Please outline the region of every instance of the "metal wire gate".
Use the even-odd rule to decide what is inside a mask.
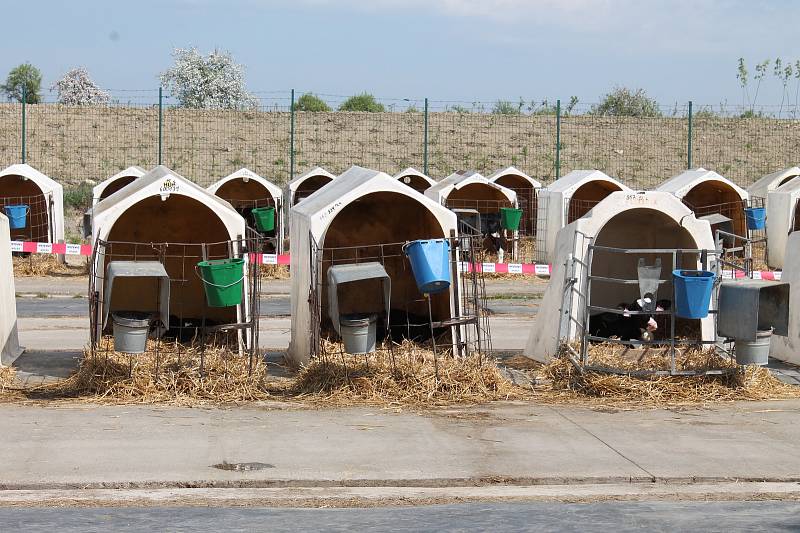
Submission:
[[[156,378],[161,367],[161,358],[168,343],[170,353],[176,353],[179,360],[191,350],[198,350],[200,357],[199,373],[203,376],[206,347],[213,346],[227,348],[249,358],[249,372],[252,373],[256,358],[260,357],[259,342],[259,303],[261,291],[260,260],[261,236],[248,227],[245,236],[235,240],[212,243],[154,243],[110,241],[98,240],[93,250],[89,272],[90,357],[108,356],[114,349],[110,323],[104,325],[105,314],[104,299],[107,266],[112,261],[157,261],[163,265],[169,276],[170,295],[168,324],[163,323],[163,317],[152,321],[145,354],[154,354]],[[241,303],[222,312],[207,305],[195,266],[202,260],[244,258],[243,294]],[[160,291],[151,284],[144,283],[137,286],[124,304],[146,312],[161,309]],[[112,298],[109,312],[120,303]]]

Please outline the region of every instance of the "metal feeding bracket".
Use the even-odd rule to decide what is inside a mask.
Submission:
[[[642,311],[651,312],[655,311],[656,305],[656,297],[660,283],[662,264],[660,257],[655,260],[655,265],[646,265],[644,258],[638,258],[638,279]]]

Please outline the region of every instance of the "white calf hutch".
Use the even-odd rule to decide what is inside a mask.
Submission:
[[[242,258],[248,241],[245,220],[226,202],[164,166],[159,166],[97,204],[93,210],[93,236],[94,253],[90,283],[96,309],[94,326],[98,335],[102,332],[107,309],[103,309],[107,267],[112,262],[161,262],[169,278],[169,318],[161,316],[162,322],[171,324],[173,330],[191,326],[237,323],[247,319],[249,308],[247,284],[248,269],[244,268],[243,278],[245,290],[242,303],[235,306],[211,307],[206,300],[204,282],[196,267],[200,261]],[[148,277],[126,277],[116,281],[110,301],[110,311],[159,313],[161,309],[159,283]]]
[[[18,337],[14,277],[11,252],[9,222],[6,216],[0,213],[0,366],[10,366],[23,351],[19,345]]]
[[[536,232],[536,224],[538,215],[537,210],[537,195],[542,186],[540,182],[528,175],[513,166],[509,166],[495,172],[487,178],[490,181],[498,184],[512,190],[516,193],[519,205],[523,210],[522,223],[520,230],[526,235],[531,236],[535,236]]]
[[[770,347],[770,356],[789,363],[800,365],[800,232],[795,232],[788,236],[785,253],[785,266],[780,280],[790,284],[789,299],[788,336],[772,336]]]
[[[689,207],[698,218],[709,217],[712,222],[712,229],[717,229],[717,220],[721,220],[718,215],[730,220],[718,228],[743,237],[748,236],[745,214],[745,209],[748,205],[749,195],[747,191],[715,172],[700,168],[692,170],[688,170],[669,179],[660,185],[656,190],[673,194]]]
[[[768,193],[766,230],[767,234],[767,247],[768,251],[767,258],[768,265],[772,268],[781,269],[785,267],[785,256],[790,235],[800,229],[800,180],[790,180]]]
[[[242,168],[209,186],[207,190],[231,204],[236,211],[245,219],[250,227],[255,228],[270,242],[270,252],[283,253],[284,215],[283,192],[281,188],[273,183],[248,169]],[[265,213],[265,208],[273,210],[269,220],[262,214],[257,221],[252,209],[257,209]],[[270,221],[272,227],[258,227],[260,223],[269,225]]]
[[[619,191],[611,194],[588,213],[560,230],[557,235],[553,258],[551,280],[546,290],[524,352],[525,356],[544,362],[557,354],[561,344],[579,340],[591,319],[585,316],[588,301],[592,306],[613,309],[623,302],[635,302],[641,297],[639,284],[619,280],[637,280],[639,258],[647,265],[654,265],[660,259],[662,283],[658,286],[657,299],[672,299],[671,269],[697,269],[700,263],[698,253],[679,256],[679,265],[672,267],[672,253],[646,252],[654,249],[715,250],[709,222],[696,219],[690,210],[673,195],[662,192],[633,192]],[[714,323],[710,316],[699,320],[677,319],[675,327],[683,330],[690,329],[704,341],[714,341]],[[661,324],[661,337],[671,329]],[[593,280],[591,285],[587,277],[589,263]],[[713,261],[712,253],[707,260]]]
[[[96,204],[129,184],[136,179],[144,175],[148,172],[139,166],[131,166],[109,177],[95,186],[93,189],[92,207]]]
[[[436,181],[428,176],[412,167],[409,167],[395,174],[394,178],[418,192],[424,195],[424,191],[436,184]]]
[[[18,240],[53,243],[63,242],[65,231],[64,222],[63,189],[61,185],[29,165],[25,164],[14,164],[0,171],[0,209],[10,218],[9,222],[12,240]]]
[[[385,301],[385,294],[378,279],[363,289],[340,291],[338,305],[339,313],[372,312],[381,313],[390,305],[392,318],[386,317],[394,339],[415,337],[416,332],[431,332],[433,321],[441,332],[461,339],[462,328],[452,323],[463,311],[464,288],[459,288],[461,277],[454,261],[450,262],[451,283],[448,289],[431,295],[429,300],[421,293],[404,252],[405,243],[422,239],[449,239],[449,243],[457,243],[455,236],[457,221],[456,215],[438,203],[417,193],[411,188],[385,173],[359,167],[352,167],[333,182],[294,207],[291,212],[291,240],[293,244],[291,256],[292,285],[291,290],[291,339],[288,356],[297,363],[304,363],[317,354],[322,332],[331,330],[331,325],[338,317],[330,317],[326,285],[330,281],[328,271],[332,266],[345,267],[357,263],[382,267],[390,280],[390,303]],[[454,246],[451,257],[457,257]]]
[[[552,262],[558,232],[567,225],[582,217],[601,201],[614,192],[619,191],[631,191],[631,189],[615,179],[598,170],[574,170],[538,192],[537,248],[537,262]]]
[[[768,194],[800,175],[800,167],[794,166],[763,176],[747,188],[747,192],[751,198],[761,198],[767,201],[768,207]]]
[[[291,209],[295,205],[321,188],[333,181],[337,176],[320,167],[316,167],[294,178],[286,185],[286,189],[284,197],[287,205],[287,209]]]

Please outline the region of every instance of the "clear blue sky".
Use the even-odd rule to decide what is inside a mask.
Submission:
[[[340,95],[368,91],[384,98],[428,97],[435,100],[555,99],[576,95],[584,102],[593,102],[615,85],[643,88],[663,104],[692,99],[701,104],[741,104],[741,91],[735,76],[737,58],[744,56],[752,73],[755,62],[767,58],[800,59],[800,2],[785,0],[185,0],[41,0],[30,2],[6,0],[1,11],[5,21],[0,51],[0,76],[20,62],[30,61],[41,69],[48,86],[72,66],[86,66],[97,83],[109,89],[146,89],[158,87],[157,74],[170,65],[172,48],[195,46],[206,52],[216,47],[228,50],[246,67],[248,87],[253,91],[297,90]],[[780,104],[781,86],[770,70],[758,99],[759,104]],[[790,85],[793,99],[796,79]]]

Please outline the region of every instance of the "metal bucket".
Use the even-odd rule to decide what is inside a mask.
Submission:
[[[374,352],[376,345],[376,328],[377,314],[353,314],[351,315],[341,315],[340,320],[340,328],[345,352],[352,354],[364,354]]]
[[[123,311],[116,313],[112,313],[114,341],[114,350],[118,352],[136,354],[145,352],[150,322],[150,313]]]
[[[771,336],[772,338],[772,329],[768,330],[758,330],[756,336],[756,341],[735,340],[735,351],[737,364],[742,365],[758,365],[762,366],[768,364]]]

